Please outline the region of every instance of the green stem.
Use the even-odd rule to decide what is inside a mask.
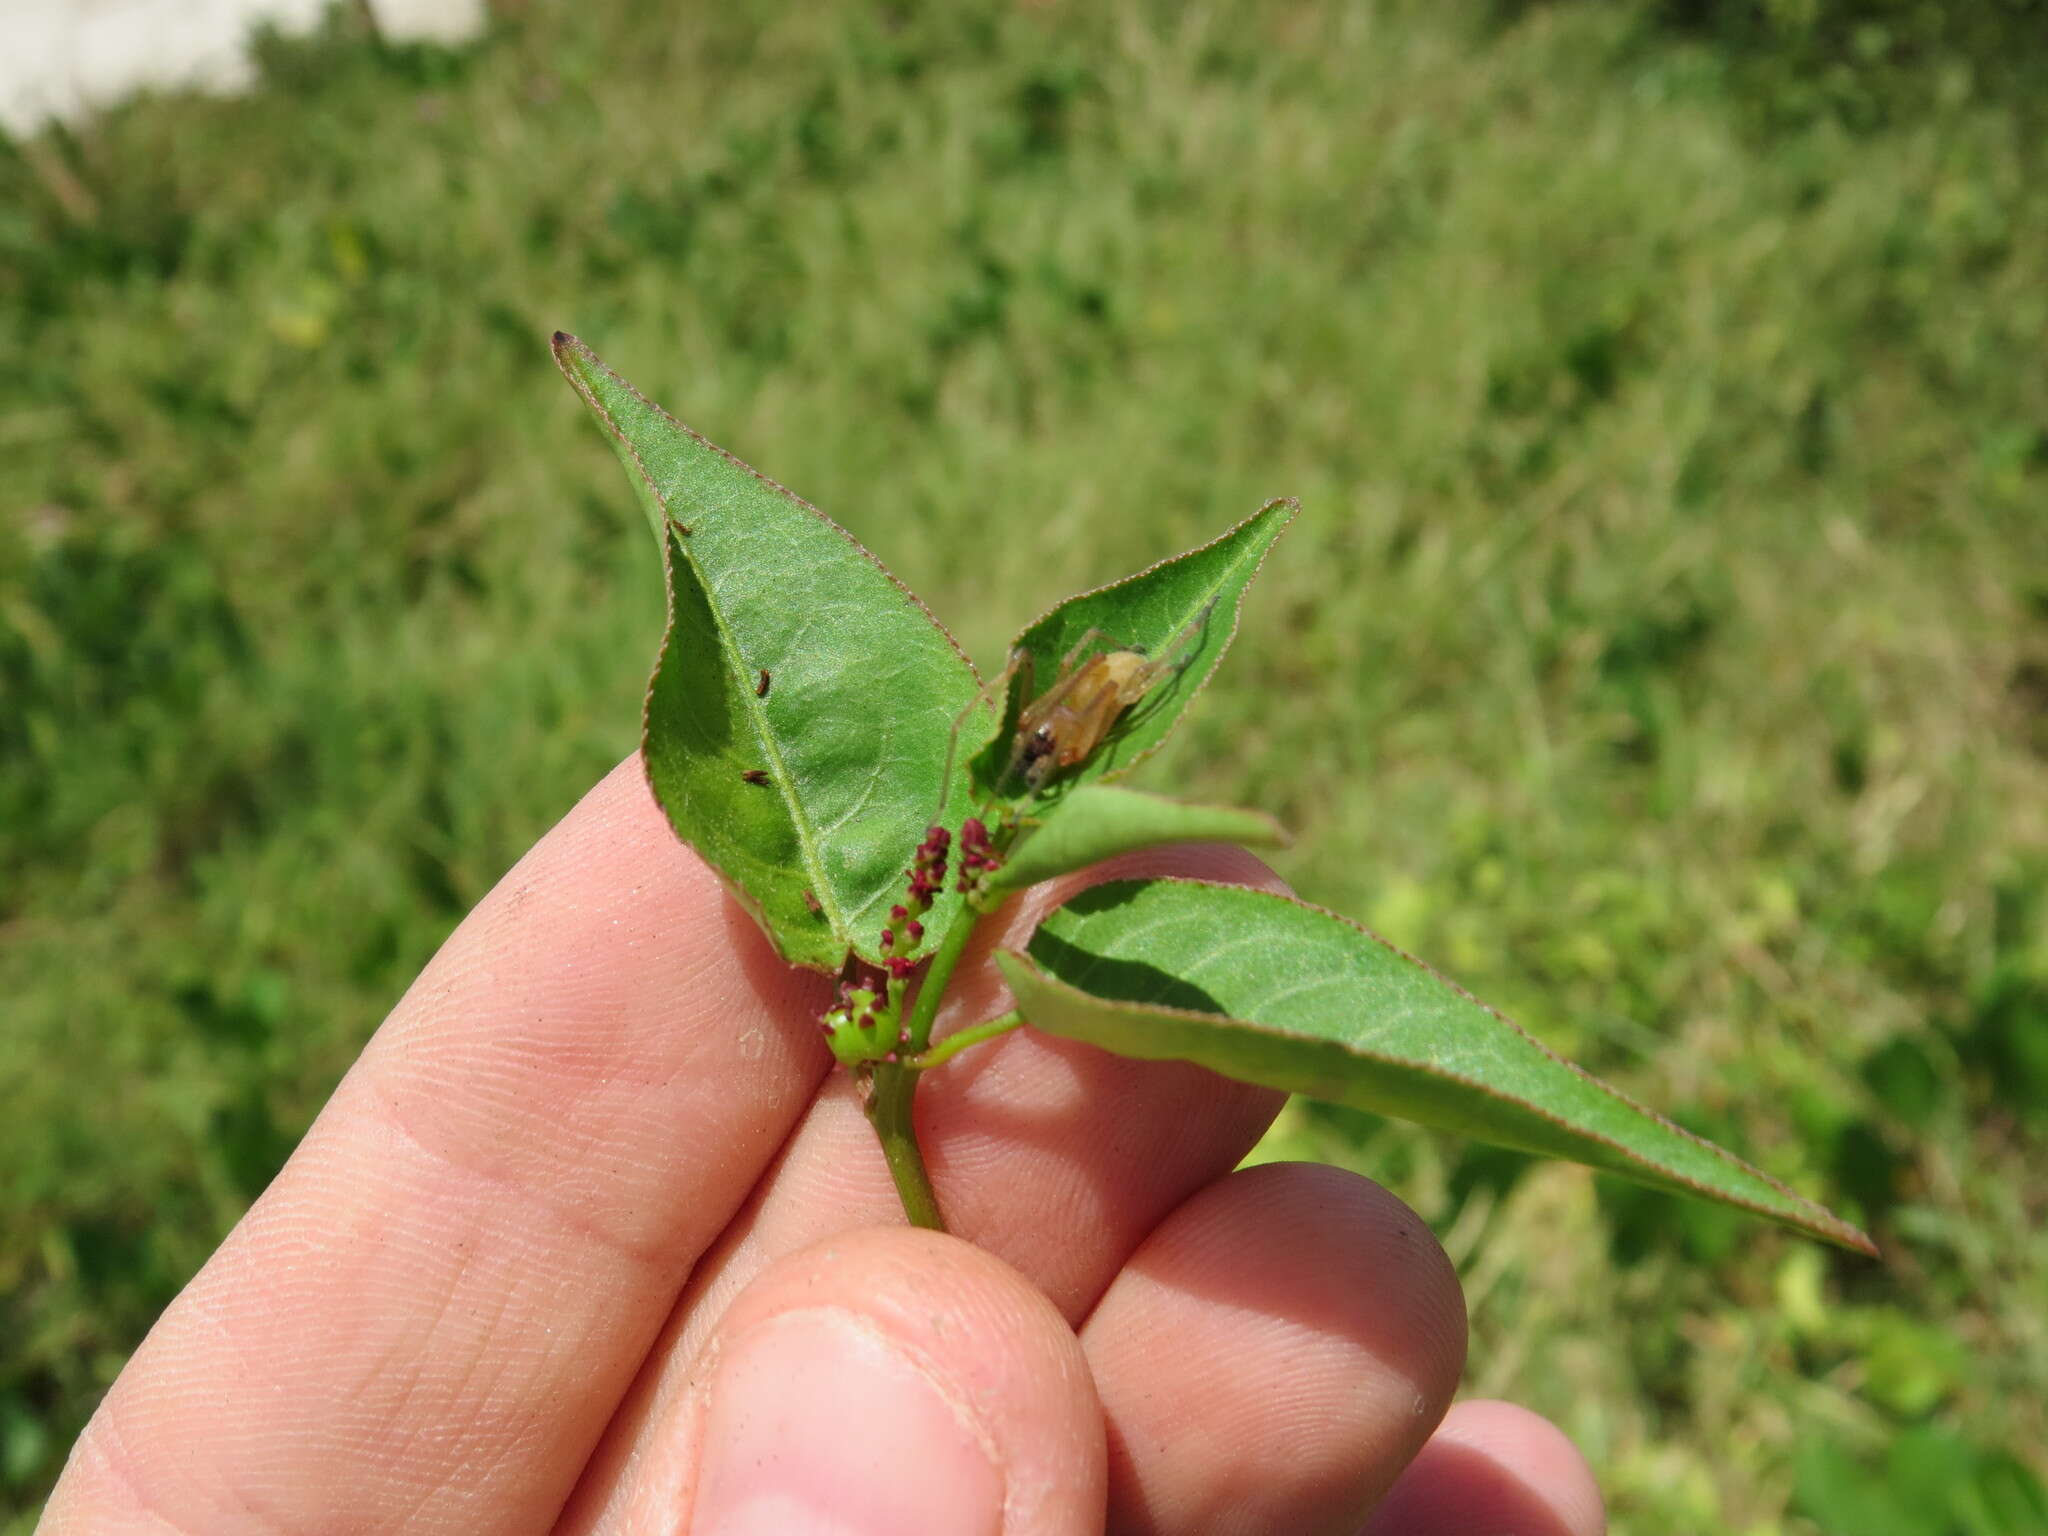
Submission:
[[[901,1202],[911,1225],[938,1231],[946,1230],[916,1139],[912,1110],[919,1072],[905,1065],[879,1062],[873,1064],[865,1110],[878,1137]]]
[[[877,1135],[906,1215],[914,1226],[944,1231],[944,1225],[916,1138],[913,1114],[914,1097],[921,1069],[917,1059],[926,1050],[936,1015],[951,977],[981,916],[971,905],[963,904],[943,937],[920,986],[907,1029],[909,1039],[897,1061],[871,1063],[865,1111]]]
[[[981,916],[971,904],[963,903],[944,936],[922,981],[908,1026],[910,1038],[906,1050],[913,1057],[926,1051],[935,1018],[952,974]]]
[[[926,1071],[942,1064],[969,1047],[997,1037],[1022,1025],[1025,1021],[1021,1013],[1013,1011],[996,1019],[958,1031],[927,1051],[902,1064],[915,1071]]]

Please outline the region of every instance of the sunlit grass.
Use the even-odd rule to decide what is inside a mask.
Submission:
[[[1608,1482],[1619,1531],[1831,1531],[1845,1479],[1912,1509],[1911,1473],[1882,1463],[1905,1434],[1959,1487],[2048,1453],[2041,1100],[2048,1091],[2048,374],[2048,197],[1999,113],[1959,111],[1858,138],[1824,122],[1761,140],[1724,66],[1603,6],[1546,6],[1493,33],[1441,6],[965,9],[921,22],[739,6],[711,20],[589,0],[534,5],[473,53],[382,55],[347,39],[274,53],[275,87],[239,101],[149,101],[0,169],[0,1010],[0,1494],[27,1510],[126,1350],[265,1180],[410,974],[524,846],[631,744],[660,616],[653,553],[616,465],[545,357],[549,330],[575,330],[681,416],[846,522],[990,660],[1049,602],[1206,537],[1278,493],[1307,511],[1268,566],[1230,665],[1149,783],[1271,807],[1301,834],[1283,869],[1305,894],[1371,920],[1570,1052],[1871,1225],[1893,1262],[1877,1271],[1730,1217],[1357,1118],[1294,1110],[1273,1145],[1348,1160],[1414,1200],[1459,1260],[1473,1299],[1472,1389],[1531,1401],[1576,1434]]]

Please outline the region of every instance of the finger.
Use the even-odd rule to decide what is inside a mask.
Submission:
[[[546,1529],[667,1314],[694,1259],[735,1211],[810,1096],[826,1062],[812,1023],[816,989],[781,965],[701,862],[677,844],[633,759],[609,776],[508,875],[451,938],[374,1039],[278,1178],[145,1341],[82,1438],[50,1507],[50,1531],[104,1530],[133,1515],[205,1532],[315,1528],[346,1508],[351,1529],[413,1532]]]
[[[1452,1267],[1423,1222],[1384,1189],[1339,1169],[1286,1163],[1237,1172],[1202,1191],[1169,1216],[1131,1258],[1080,1331],[1109,1429],[1111,1530],[1121,1533],[1351,1532],[1422,1446],[1449,1404],[1464,1362],[1466,1333],[1463,1299]]]
[[[1101,1530],[1103,1451],[1101,1419],[1074,1334],[1042,1295],[1006,1265],[954,1238],[903,1228],[875,1228],[848,1234],[780,1260],[757,1278],[727,1311],[690,1368],[688,1385],[650,1426],[644,1450],[591,1525],[596,1531],[734,1536],[922,1536],[1064,1536]]]
[[[1285,1095],[1231,1080],[1187,1063],[1135,1061],[1025,1028],[932,1073],[919,1097],[918,1128],[950,1230],[1005,1258],[1041,1286],[1073,1323],[1085,1316],[1139,1242],[1191,1193],[1235,1167],[1279,1112]],[[935,1035],[1006,1013],[1016,1004],[989,957],[999,948],[1021,949],[1044,915],[1086,887],[1118,878],[1173,876],[1285,891],[1284,882],[1251,853],[1229,845],[1188,845],[1133,854],[1031,891],[982,934]]]
[[[1476,1399],[1454,1405],[1442,1425],[1375,1512],[1363,1536],[1472,1536],[1476,1532],[1513,1531],[1519,1536],[1602,1536],[1606,1528],[1603,1502],[1590,1470],[1570,1440],[1550,1422],[1511,1403]]]
[[[949,1230],[1004,1259],[1048,1294],[1070,1322],[1078,1322],[1147,1232],[1190,1193],[1231,1169],[1268,1125],[1282,1098],[1181,1063],[1135,1062],[1024,1029],[966,1054],[922,1080],[917,1099],[917,1128]],[[731,1299],[774,1261],[835,1233],[905,1219],[852,1082],[841,1073],[830,1080],[740,1217],[699,1266],[673,1318],[593,1462],[564,1529],[579,1530],[580,1511],[598,1506]],[[1012,1005],[987,956],[995,946],[1024,944],[1042,913],[1090,882],[1143,873],[1215,879],[1279,888],[1278,878],[1244,850],[1206,845],[1159,850],[1110,862],[1082,876],[1036,888],[984,927],[959,970],[937,1034],[998,1015]]]
[[[1025,1028],[958,1058],[922,1080],[915,1105],[918,1136],[949,1231],[1005,1259],[1046,1291],[1070,1321],[1079,1322],[1144,1234],[1188,1194],[1235,1166],[1275,1115],[1284,1097],[1183,1063],[1133,1061]],[[824,1090],[740,1222],[693,1280],[694,1295],[728,1294],[775,1257],[852,1226],[901,1220],[900,1206],[852,1082],[839,1074]],[[1189,845],[1131,855],[1034,889],[983,926],[957,972],[934,1037],[1008,1011],[1014,1003],[989,957],[999,947],[1022,947],[1043,915],[1089,884],[1140,875],[1175,875],[1282,889],[1279,878],[1242,848]]]

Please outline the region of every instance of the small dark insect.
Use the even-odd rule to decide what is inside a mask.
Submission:
[[[765,786],[770,782],[767,770],[757,768],[743,769],[740,775],[744,781],[752,785]]]
[[[771,675],[768,669],[762,668],[759,672],[756,693],[757,698],[763,698],[768,695],[771,685]]]
[[[815,894],[810,888],[806,887],[802,892],[802,898],[807,909],[814,915],[822,915],[822,906]]]

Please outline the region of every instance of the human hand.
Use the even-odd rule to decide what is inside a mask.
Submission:
[[[918,1096],[920,1137],[953,1237],[908,1229],[849,1078],[831,1067],[816,1021],[828,984],[782,965],[705,867],[674,838],[632,760],[607,777],[471,914],[396,1007],[279,1176],[149,1334],[80,1440],[45,1514],[45,1532],[622,1532],[1062,1535],[1110,1531],[1590,1536],[1603,1528],[1599,1497],[1576,1451],[1545,1421],[1502,1403],[1448,1405],[1465,1357],[1465,1313],[1454,1273],[1422,1222],[1378,1186],[1330,1168],[1286,1164],[1230,1173],[1278,1108],[1278,1096],[1179,1064],[1130,1062],[1021,1030],[931,1073]],[[1119,862],[1115,869],[1273,883],[1238,850],[1186,847]],[[968,957],[939,1031],[1001,1012],[993,971]],[[985,925],[992,942],[1020,940],[1057,891]]]

